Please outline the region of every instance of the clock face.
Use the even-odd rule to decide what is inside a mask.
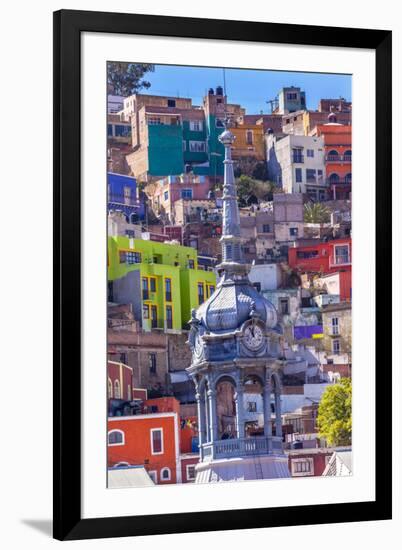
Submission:
[[[263,332],[260,326],[256,325],[250,325],[245,328],[244,334],[244,342],[247,347],[252,350],[256,350],[262,346],[263,342]]]

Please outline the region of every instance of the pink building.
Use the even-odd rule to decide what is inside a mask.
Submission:
[[[174,224],[173,215],[173,206],[176,201],[180,199],[189,200],[204,200],[208,198],[208,194],[211,188],[211,184],[207,176],[188,174],[177,176],[168,176],[157,181],[149,193],[152,209],[157,216],[167,223]]]

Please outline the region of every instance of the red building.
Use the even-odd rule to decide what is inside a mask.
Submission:
[[[352,183],[352,125],[337,124],[337,116],[334,112],[329,115],[329,123],[316,126],[310,134],[318,137],[322,136],[324,140],[326,175],[327,181],[330,187],[332,200],[350,198]]]
[[[194,481],[195,472],[194,467],[199,461],[199,453],[194,451],[194,439],[197,434],[196,417],[180,418],[180,403],[174,397],[163,397],[145,400],[142,405],[142,414],[128,416],[114,417],[108,418],[108,467],[142,465],[156,484],[162,484],[188,482]]]
[[[143,465],[155,484],[181,483],[181,473],[179,461],[179,419],[176,411],[166,413],[159,413],[121,417],[113,417],[108,419],[108,467],[119,465]]]
[[[292,477],[298,477],[321,476],[335,449],[323,448],[316,448],[314,449],[300,449],[289,451],[288,456],[289,464],[289,468]]]
[[[108,399],[117,399],[127,401],[131,401],[133,398],[133,369],[123,363],[108,360]]]
[[[350,238],[333,240],[328,242],[320,242],[314,245],[294,247],[288,249],[288,263],[291,268],[300,272],[317,273],[324,275],[332,273],[339,273],[339,281],[340,297],[341,301],[349,301],[351,298],[351,293],[352,279],[351,275],[352,261],[352,242]]]

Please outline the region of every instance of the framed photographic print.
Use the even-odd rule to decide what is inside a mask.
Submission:
[[[387,519],[391,518],[391,297],[385,300],[380,290],[391,287],[391,32],[384,31],[61,10],[54,14],[54,436],[54,536],[60,540]]]

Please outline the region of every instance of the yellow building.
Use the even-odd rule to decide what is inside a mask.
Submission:
[[[232,158],[237,159],[247,157],[252,157],[259,161],[265,160],[264,132],[263,125],[259,124],[240,124],[230,128],[236,139],[235,140],[232,147]]]

